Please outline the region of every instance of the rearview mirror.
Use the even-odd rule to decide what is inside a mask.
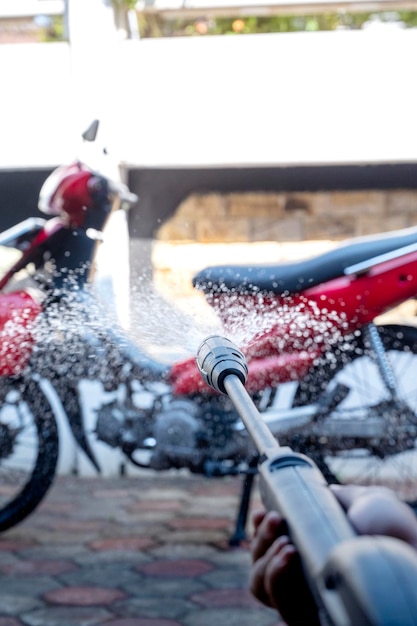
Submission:
[[[92,122],[84,132],[82,135],[83,140],[91,142],[94,142],[97,136],[97,134],[99,126],[99,119],[98,121],[97,119]]]

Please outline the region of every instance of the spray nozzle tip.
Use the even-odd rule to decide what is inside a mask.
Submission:
[[[232,375],[236,376],[241,380],[242,384],[246,383],[248,371],[246,360],[242,352],[238,349],[236,345],[228,339],[217,335],[213,335],[205,339],[198,348],[196,360],[203,379],[207,384],[215,390],[225,394],[224,380],[227,376]]]

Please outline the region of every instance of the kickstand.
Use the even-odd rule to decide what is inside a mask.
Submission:
[[[258,458],[254,458],[250,463],[247,471],[245,472],[241,494],[240,503],[236,521],[234,534],[229,541],[229,545],[232,547],[236,547],[240,545],[242,541],[246,540],[246,526],[254,480],[257,473]]]

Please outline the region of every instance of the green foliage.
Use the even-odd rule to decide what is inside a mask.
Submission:
[[[359,30],[371,22],[390,23],[399,23],[405,28],[417,26],[417,11],[390,11],[388,12],[348,13],[326,13],[320,14],[259,17],[257,16],[207,19],[203,17],[199,19],[164,19],[158,14],[148,14],[142,13],[138,15],[139,30],[142,37],[165,37],[215,35],[231,35],[257,33],[278,33],[308,31]],[[122,2],[129,0],[114,0]]]
[[[56,16],[51,19],[50,24],[46,27],[40,29],[40,40],[44,42],[52,42],[63,41],[65,37],[64,34],[64,21],[62,16]]]
[[[112,0],[113,5],[117,8],[123,9],[127,10],[134,9],[134,8],[136,4],[136,0]]]
[[[417,25],[417,11],[397,11],[398,15],[401,21],[408,27],[416,27]]]

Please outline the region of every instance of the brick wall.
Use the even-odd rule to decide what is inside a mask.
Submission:
[[[201,305],[201,298],[192,287],[192,276],[203,267],[216,264],[239,263],[248,264],[282,262],[314,256],[335,246],[337,242],[347,238],[403,228],[417,224],[417,191],[399,190],[386,192],[379,191],[300,193],[244,193],[192,195],[181,203],[173,217],[161,226],[153,250],[154,285],[166,297],[188,311],[191,303]]]
[[[403,228],[417,224],[417,191],[397,190],[386,192],[382,191],[295,193],[243,193],[192,195],[180,204],[174,216],[161,227],[157,238],[162,241],[192,241],[202,243],[225,242],[250,242],[271,241],[290,242],[326,239],[342,240],[346,238]]]

